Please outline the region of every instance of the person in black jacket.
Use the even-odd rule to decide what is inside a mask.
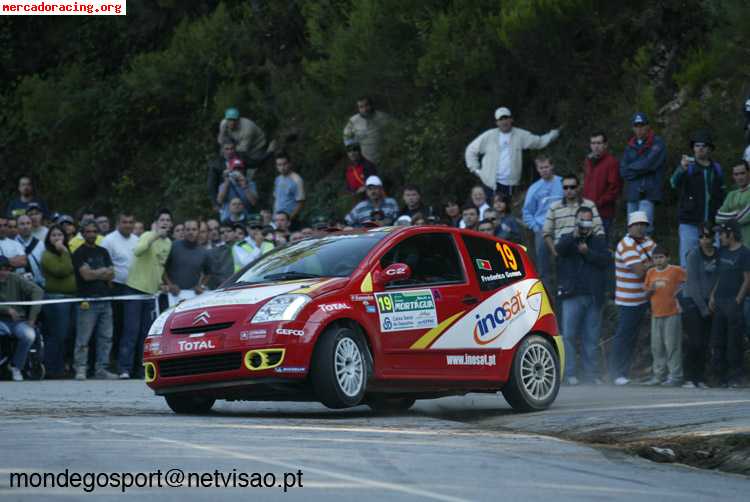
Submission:
[[[593,211],[588,206],[581,206],[576,213],[576,229],[572,232],[562,235],[555,248],[558,254],[557,260],[558,296],[561,300],[562,316],[562,331],[565,348],[565,361],[566,383],[570,385],[577,385],[575,339],[582,334],[582,375],[584,381],[599,383],[597,365],[599,359],[598,352],[601,325],[606,273],[611,257],[604,237],[593,234]]]
[[[690,145],[694,156],[683,155],[680,163],[675,170],[671,178],[670,183],[673,188],[680,191],[680,198],[678,214],[680,246],[679,250],[680,267],[687,268],[687,252],[697,247],[699,242],[699,224],[703,222],[713,222],[717,211],[722,205],[725,195],[723,184],[723,173],[720,165],[711,159],[711,153],[714,148],[710,135],[705,131],[698,131],[691,139]]]

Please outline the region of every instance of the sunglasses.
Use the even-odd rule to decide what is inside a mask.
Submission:
[[[708,146],[704,143],[695,143],[692,145],[696,148],[705,148]]]
[[[574,190],[578,188],[578,185],[563,185],[563,189],[566,190]]]

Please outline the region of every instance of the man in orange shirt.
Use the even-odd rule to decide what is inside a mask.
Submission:
[[[652,315],[651,324],[651,347],[653,363],[653,375],[645,385],[681,386],[683,379],[682,356],[682,328],[680,310],[676,297],[687,278],[686,272],[683,268],[669,264],[669,253],[667,249],[661,246],[657,246],[652,253],[655,267],[648,270],[645,277],[644,288],[650,299]]]

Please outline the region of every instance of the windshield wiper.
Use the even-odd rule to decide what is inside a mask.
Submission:
[[[307,273],[301,272],[289,271],[289,272],[276,273],[263,276],[263,280],[282,280],[299,279],[318,278],[322,276],[316,274]]]

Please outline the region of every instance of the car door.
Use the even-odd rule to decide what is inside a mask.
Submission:
[[[381,342],[385,358],[385,373],[392,377],[408,378],[419,375],[445,375],[445,358],[434,353],[430,347],[443,329],[478,301],[478,292],[473,290],[453,235],[449,232],[430,232],[409,236],[397,243],[381,257],[377,266],[381,270],[394,263],[404,263],[411,268],[411,278],[406,281],[393,282],[374,290]]]

